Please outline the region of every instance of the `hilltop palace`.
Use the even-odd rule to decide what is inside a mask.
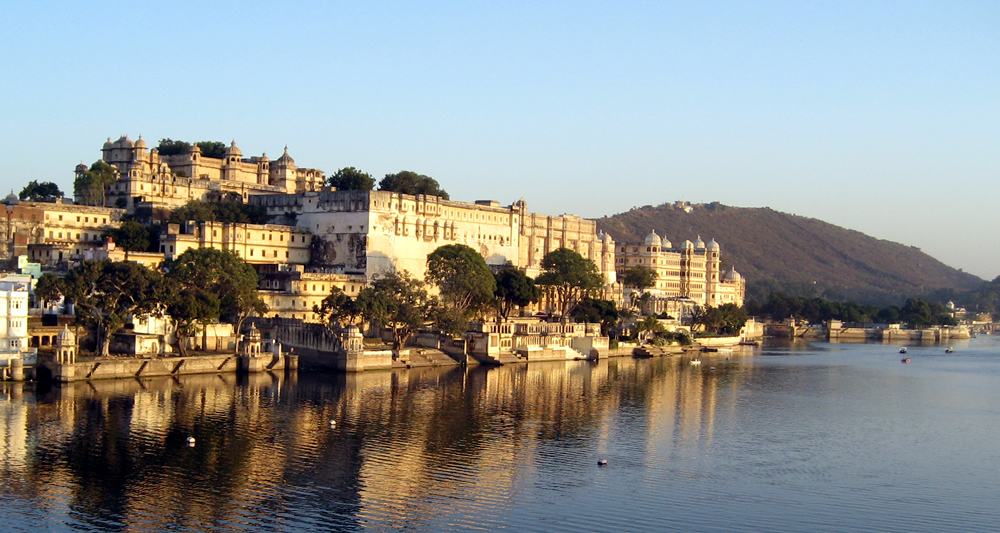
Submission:
[[[548,216],[529,212],[523,198],[505,207],[494,201],[458,202],[427,195],[411,195],[382,191],[339,191],[326,186],[322,170],[297,167],[286,147],[283,155],[272,162],[265,154],[245,159],[234,141],[221,160],[204,156],[195,144],[185,153],[165,156],[148,147],[141,137],[135,142],[124,136],[104,144],[101,159],[115,168],[117,178],[105,191],[105,207],[63,203],[21,202],[9,211],[8,228],[14,255],[24,254],[46,268],[55,268],[83,259],[124,258],[123,252],[101,238],[101,233],[118,226],[124,215],[178,208],[193,200],[237,200],[264,207],[276,224],[197,222],[165,225],[160,240],[160,254],[129,252],[129,260],[155,265],[193,248],[212,247],[234,251],[259,271],[261,292],[273,316],[315,321],[312,309],[336,286],[353,296],[373,277],[392,270],[405,270],[420,278],[424,275],[427,255],[444,244],[465,244],[478,251],[494,270],[510,265],[536,277],[540,272],[542,257],[563,246],[594,262],[605,279],[603,297],[624,305],[631,291],[618,283],[618,275],[631,266],[648,266],[657,272],[656,285],[647,291],[652,295],[649,311],[670,313],[677,302],[713,306],[728,303],[742,305],[746,282],[733,268],[721,273],[721,249],[717,242],[685,241],[676,247],[653,232],[641,243],[616,243],[609,234],[597,233],[596,222],[573,215]],[[87,172],[87,166],[79,165],[76,172]]]

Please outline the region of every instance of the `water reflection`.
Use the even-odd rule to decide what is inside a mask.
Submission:
[[[106,530],[212,529],[242,531],[312,527],[421,527],[442,519],[439,506],[447,503],[452,523],[468,527],[501,521],[516,488],[572,455],[592,467],[597,457],[609,454],[624,436],[652,456],[661,438],[697,447],[711,443],[720,387],[738,387],[740,373],[752,372],[754,365],[718,363],[715,370],[687,365],[684,359],[641,360],[619,359],[599,362],[556,362],[487,369],[421,369],[354,374],[304,374],[296,379],[270,373],[239,380],[232,375],[84,382],[36,390],[29,384],[4,384],[0,401],[0,454],[4,505],[20,506],[16,520],[25,528],[35,521]],[[538,481],[557,488],[558,480]]]

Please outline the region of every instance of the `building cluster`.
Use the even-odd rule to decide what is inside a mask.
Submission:
[[[273,316],[315,321],[312,310],[335,286],[354,296],[374,277],[384,272],[405,270],[418,277],[424,276],[427,255],[444,244],[465,244],[478,251],[492,268],[515,267],[537,277],[544,255],[565,247],[594,262],[605,280],[604,297],[622,305],[629,301],[629,291],[617,281],[625,269],[639,265],[652,267],[657,273],[656,285],[650,289],[649,311],[668,313],[683,304],[718,305],[729,303],[742,304],[746,282],[731,268],[722,273],[719,243],[688,240],[675,247],[653,232],[641,243],[615,242],[611,235],[597,232],[596,222],[573,215],[550,216],[529,212],[523,199],[504,206],[495,201],[459,202],[432,196],[370,190],[336,190],[325,186],[322,170],[298,167],[287,151],[273,162],[265,154],[246,158],[233,142],[221,159],[204,156],[196,144],[183,153],[162,156],[140,138],[134,142],[126,136],[103,144],[102,159],[114,169],[115,179],[105,190],[105,208],[58,201],[54,203],[6,201],[7,258],[26,256],[26,269],[64,269],[84,259],[126,259],[126,254],[102,235],[120,225],[123,217],[144,209],[175,209],[193,201],[237,200],[262,207],[276,224],[193,222],[163,225],[158,253],[129,252],[128,259],[152,266],[190,249],[210,247],[233,251],[259,271],[260,291]],[[86,165],[79,165],[76,173],[88,172]]]

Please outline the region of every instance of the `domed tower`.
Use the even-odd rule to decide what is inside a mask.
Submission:
[[[63,364],[74,364],[76,361],[76,353],[77,349],[75,336],[64,324],[64,328],[57,336],[55,342],[56,362]]]
[[[283,188],[288,193],[302,192],[297,189],[296,178],[296,167],[294,159],[290,156],[287,145],[285,146],[283,155],[270,165],[271,177],[271,185]]]
[[[719,244],[712,238],[705,247],[706,273],[706,302],[712,305],[718,305],[718,285],[720,281],[720,270],[721,266],[720,252],[721,252]]]
[[[255,324],[251,322],[251,327],[246,341],[244,345],[244,355],[253,356],[257,356],[261,354],[261,347],[262,343],[261,339],[261,335]]]
[[[149,155],[147,151],[147,145],[140,134],[134,145],[133,162],[140,163],[149,163]]]
[[[654,246],[658,248],[662,246],[662,240],[660,236],[656,234],[655,230],[653,230],[645,237],[644,244],[648,247],[654,247]]]
[[[233,140],[230,146],[225,152],[222,167],[222,179],[232,181],[234,181],[238,179],[239,164],[242,157],[242,153]]]

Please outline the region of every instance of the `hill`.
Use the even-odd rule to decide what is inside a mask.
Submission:
[[[748,279],[748,297],[762,302],[771,291],[781,291],[798,296],[817,296],[831,299],[879,305],[899,304],[907,297],[920,296],[939,290],[966,290],[979,287],[984,281],[975,276],[950,267],[913,247],[876,238],[815,219],[775,211],[769,208],[740,208],[717,204],[678,204],[643,207],[597,220],[598,229],[607,232],[618,242],[641,242],[652,229],[675,244],[700,236],[706,241],[713,238],[720,243],[724,264],[733,266]]]

